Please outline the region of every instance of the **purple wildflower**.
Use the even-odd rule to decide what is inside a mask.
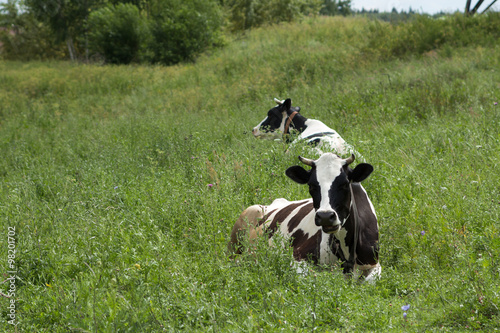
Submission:
[[[118,189],[118,186],[115,186],[114,188],[115,190]]]
[[[498,102],[494,102],[495,107],[497,104],[498,106]]]
[[[213,187],[213,184],[208,184],[208,187],[211,188]]]
[[[410,309],[410,305],[408,303],[407,305],[404,305],[400,308],[404,311],[408,311]]]
[[[422,237],[423,236],[425,235],[425,231],[423,229],[421,232]]]
[[[407,314],[405,311],[403,314],[404,319],[406,320]]]

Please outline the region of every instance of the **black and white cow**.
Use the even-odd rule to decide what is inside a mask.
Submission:
[[[284,139],[288,138],[293,130],[298,131],[299,135],[292,143],[292,145],[301,140],[315,146],[320,153],[327,152],[333,152],[341,156],[354,154],[360,156],[337,132],[318,120],[306,118],[300,114],[300,107],[292,107],[290,98],[282,101],[275,98],[275,101],[278,105],[269,110],[266,118],[253,128],[252,133],[256,138],[279,139],[282,135]]]
[[[283,198],[274,200],[270,206],[258,205],[250,206],[242,213],[232,229],[231,238],[228,246],[230,251],[237,254],[242,252],[241,239],[247,235],[252,242],[261,235],[267,234],[272,245],[274,236],[277,232],[288,238],[293,249],[293,256],[296,261],[309,260],[316,264],[330,264],[342,260],[343,273],[361,273],[369,282],[380,276],[381,268],[378,262],[379,240],[378,224],[374,207],[360,183],[372,173],[373,167],[366,163],[360,163],[353,170],[348,165],[354,161],[354,155],[347,159],[343,159],[332,153],[326,153],[316,160],[311,160],[299,156],[300,161],[312,167],[309,171],[299,166],[292,166],[286,170],[286,175],[299,184],[307,184],[312,198],[298,201],[289,201]]]

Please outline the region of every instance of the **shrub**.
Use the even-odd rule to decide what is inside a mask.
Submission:
[[[425,53],[445,46],[460,47],[475,45],[483,46],[494,45],[500,36],[500,13],[488,13],[490,14],[471,17],[465,17],[460,14],[435,19],[426,15],[415,15],[413,19],[407,22],[394,25],[374,20],[368,27],[367,44],[363,51],[370,54],[375,55],[383,59],[413,55],[421,55]]]
[[[142,40],[143,40],[144,28],[143,20],[137,7],[130,4],[119,4],[115,6],[110,5],[91,13],[89,20],[89,46],[92,52],[102,55],[107,63],[123,64],[127,64],[133,61],[137,61]]]
[[[240,30],[244,30],[268,24],[276,24],[282,22],[290,22],[304,15],[318,14],[322,3],[320,0],[231,0],[225,3],[229,13],[228,17],[231,30],[235,31]]]
[[[63,49],[60,43],[56,42],[49,27],[37,21],[33,14],[28,11],[20,9],[15,2],[10,2],[1,6],[0,13],[5,11],[5,15],[0,15],[0,58],[7,60],[19,60],[26,61],[35,60],[56,59],[65,57],[64,47]]]
[[[152,5],[150,18],[148,22],[150,37],[147,43],[147,57],[150,62],[171,65],[186,60],[193,60],[195,56],[211,46],[218,43],[220,38],[219,34],[222,24],[222,14],[218,5],[215,1],[199,0],[169,0],[165,1],[159,1]]]

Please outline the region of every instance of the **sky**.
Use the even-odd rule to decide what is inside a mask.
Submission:
[[[442,11],[447,12],[453,12],[457,11],[464,12],[466,0],[419,0],[421,1],[413,0],[351,0],[351,8],[360,10],[364,7],[366,10],[377,9],[381,12],[385,11],[390,12],[394,7],[399,11],[403,10],[408,11],[410,7],[415,11],[420,13],[435,14]],[[479,13],[486,8],[493,0],[485,0],[479,9]],[[500,3],[497,1],[490,10],[494,9],[494,10],[500,11]],[[471,8],[477,3],[477,0],[471,0]]]

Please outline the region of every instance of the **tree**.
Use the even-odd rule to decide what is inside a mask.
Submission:
[[[57,40],[62,41],[66,43],[71,60],[76,60],[77,56],[77,50],[75,47],[75,42],[79,36],[85,36],[85,31],[86,23],[90,10],[102,3],[102,0],[24,0],[29,11],[34,15],[36,19],[47,24],[49,26]]]
[[[128,3],[119,3],[117,6],[109,5],[91,13],[88,24],[89,30],[90,49],[103,57],[107,63],[122,64],[127,64],[133,61],[137,60],[141,45],[144,39],[144,29],[145,23],[138,9],[135,5]]]
[[[322,15],[331,15],[329,16],[337,15],[341,15],[346,16],[351,14],[351,0],[324,0],[324,2],[320,11],[321,16]]]
[[[160,63],[168,65],[174,64],[186,60],[193,60],[195,56],[211,46],[220,43],[220,32],[223,22],[222,14],[218,1],[212,0],[158,0],[150,2],[148,25],[149,38],[147,41],[145,56],[151,63]]]
[[[56,58],[62,58],[65,54],[61,50],[60,46],[52,37],[50,29],[36,20],[34,16],[23,7],[21,2],[17,0],[8,0],[8,2],[0,5],[0,51],[2,59],[19,60],[38,60]]]
[[[322,0],[225,0],[224,5],[229,14],[228,17],[231,30],[235,31],[244,30],[268,24],[276,24],[282,22],[290,22],[299,18],[305,15],[318,14],[321,7]]]

